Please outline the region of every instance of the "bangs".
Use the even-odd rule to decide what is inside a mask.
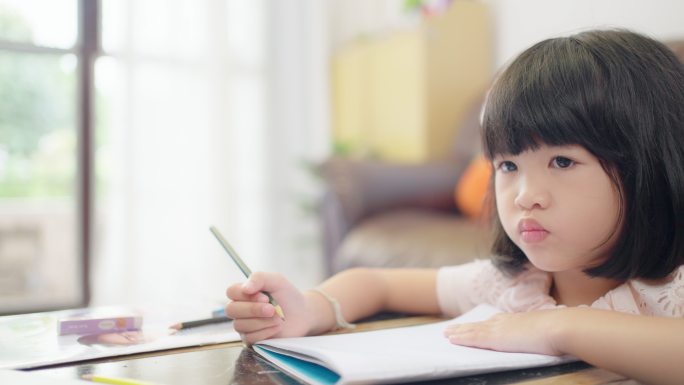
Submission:
[[[599,66],[590,53],[573,38],[561,38],[540,42],[518,57],[496,80],[487,98],[483,118],[483,145],[486,156],[490,159],[500,154],[516,155],[526,150],[535,149],[541,144],[554,145],[580,144],[591,150],[594,144],[602,141],[597,128],[603,125],[602,106],[605,79]]]

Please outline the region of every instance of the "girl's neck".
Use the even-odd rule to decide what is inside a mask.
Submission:
[[[580,270],[570,271],[556,272],[552,273],[553,278],[553,282],[550,295],[556,300],[557,304],[569,306],[590,305],[595,301],[624,282],[606,278],[591,277]]]

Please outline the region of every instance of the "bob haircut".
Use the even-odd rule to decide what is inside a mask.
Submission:
[[[666,46],[650,38],[625,30],[596,30],[540,42],[523,52],[498,77],[490,90],[483,113],[482,136],[485,154],[490,160],[498,154],[515,155],[542,145],[580,145],[596,156],[619,192],[619,235],[609,258],[601,264],[584,271],[591,276],[625,280],[636,278],[657,279],[665,277],[684,262],[684,131],[684,66]],[[526,268],[528,259],[506,234],[497,215],[493,215],[495,238],[492,248],[494,264],[506,273],[515,274]]]

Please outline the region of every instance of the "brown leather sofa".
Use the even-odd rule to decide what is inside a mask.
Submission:
[[[320,169],[326,188],[320,207],[326,265],[329,274],[355,266],[389,267],[406,266],[428,266],[433,267],[461,263],[476,257],[484,257],[488,255],[489,232],[486,224],[466,218],[457,210],[453,196],[456,183],[472,158],[480,152],[480,141],[478,132],[480,103],[476,104],[459,130],[451,156],[443,161],[414,165],[392,164],[374,160],[364,160],[335,157],[325,162]]]

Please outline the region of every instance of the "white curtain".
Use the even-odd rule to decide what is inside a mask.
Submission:
[[[216,224],[253,270],[281,271],[302,287],[312,285],[322,278],[322,264],[316,215],[301,208],[315,204],[321,186],[303,164],[322,160],[328,153],[327,26],[325,2],[310,0],[201,0],[103,0],[103,35],[105,54],[96,64],[96,82],[99,96],[97,166],[98,170],[97,221],[93,260],[93,303],[170,303],[220,301],[229,282],[244,279],[207,229]]]

